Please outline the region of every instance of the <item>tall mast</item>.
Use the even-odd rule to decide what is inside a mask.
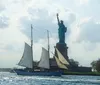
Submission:
[[[49,31],[47,29],[47,33],[48,43],[48,55],[50,58],[50,50],[49,39]]]
[[[32,33],[33,27],[31,23],[31,50],[33,63],[34,63],[33,56],[33,48],[32,50],[33,46],[33,31]],[[35,64],[32,65],[34,69],[34,67],[33,65]]]
[[[31,49],[33,45],[33,36],[32,29],[33,31],[32,23],[31,26]]]

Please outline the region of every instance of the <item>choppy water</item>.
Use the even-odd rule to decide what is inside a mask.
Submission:
[[[47,77],[41,76],[43,77],[37,76],[29,76],[31,77],[27,76],[19,76],[13,73],[1,72],[0,73],[0,85],[100,85],[100,76],[77,76],[73,75],[75,76],[71,75],[66,75],[65,77],[65,75],[61,77]]]

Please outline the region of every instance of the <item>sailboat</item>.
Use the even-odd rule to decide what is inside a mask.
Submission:
[[[32,25],[31,28],[31,46],[26,43],[25,42],[24,52],[22,57],[18,64],[20,66],[27,67],[24,69],[14,69],[14,70],[17,74],[18,75],[32,76],[36,75],[34,76],[61,76],[63,72],[64,71],[59,70],[55,71],[51,71],[50,68],[50,63],[49,59],[50,61],[49,54],[49,45],[48,46],[48,50],[46,50],[43,46],[42,49],[41,58],[37,67],[39,67],[39,69],[37,70],[34,68],[33,57],[32,44],[33,46],[32,33]],[[58,67],[64,69],[69,69],[65,66],[69,64],[63,56],[56,47],[55,49],[57,51],[58,57],[54,56],[54,57],[56,61],[54,62],[57,62]],[[48,37],[48,40],[49,42],[49,40],[50,39]],[[49,37],[49,34],[48,35],[48,36]],[[50,44],[48,43],[50,42],[47,43]]]

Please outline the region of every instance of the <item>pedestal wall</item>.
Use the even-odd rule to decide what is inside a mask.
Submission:
[[[57,42],[56,47],[64,57],[67,61],[69,61],[68,54],[68,48],[66,43],[58,43]],[[55,56],[59,57],[58,56],[56,52],[55,50]]]

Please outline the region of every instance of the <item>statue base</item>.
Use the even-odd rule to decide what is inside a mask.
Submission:
[[[68,48],[66,43],[58,43],[57,42],[56,47],[59,51],[64,57],[67,61],[69,61],[68,54]],[[58,56],[56,52],[55,50],[55,56],[59,57]]]
[[[64,57],[69,63],[68,52],[67,54],[68,48],[66,43],[56,43],[56,47]],[[51,70],[59,70],[61,68],[58,68],[58,66],[56,62],[55,63],[55,59],[54,56],[51,60],[50,58],[50,66]],[[58,56],[55,50],[55,56],[58,57]]]

